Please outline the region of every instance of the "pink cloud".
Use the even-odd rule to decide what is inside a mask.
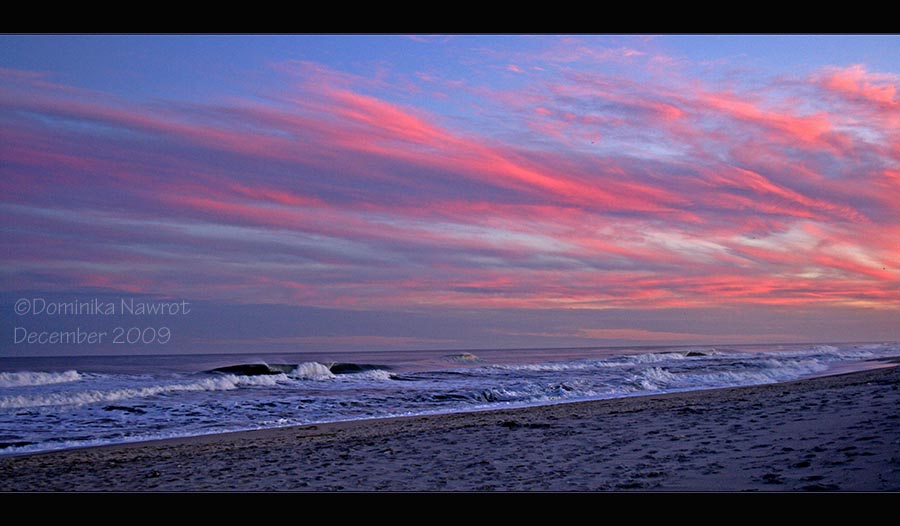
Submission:
[[[306,63],[303,76],[263,102],[233,100],[225,104],[144,106],[93,93],[35,85],[28,95],[11,88],[1,94],[0,158],[4,164],[0,203],[51,210],[85,224],[64,226],[61,220],[0,209],[4,222],[41,235],[14,239],[21,253],[7,282],[27,280],[50,255],[70,257],[74,266],[38,269],[76,286],[137,292],[191,290],[202,296],[248,301],[261,297],[295,304],[360,308],[407,305],[470,308],[661,308],[746,303],[771,305],[860,304],[894,308],[899,300],[900,257],[897,252],[900,137],[889,109],[896,105],[896,79],[855,66],[791,85],[770,80],[764,89],[726,89],[683,78],[636,80],[588,71],[558,73],[551,80],[521,77],[526,86],[517,92],[468,91],[479,111],[509,116],[502,122],[475,113],[455,120],[391,91],[394,87]],[[221,258],[197,263],[196,271],[179,279],[163,272],[130,273],[133,264],[169,268],[199,250]],[[639,59],[642,53],[621,49],[591,52],[611,59]],[[43,75],[0,71],[6,83],[32,82]],[[577,48],[557,57],[554,65],[593,56]],[[598,332],[595,336],[654,339],[654,334]],[[802,108],[791,106],[798,92],[833,95],[809,98]],[[119,264],[105,273],[84,270],[105,260]],[[519,56],[515,73],[539,64]]]
[[[848,98],[871,103],[890,108],[895,108],[899,105],[898,98],[898,85],[900,85],[900,78],[894,75],[870,73],[864,64],[858,64],[843,68],[829,68],[821,78],[823,86]]]
[[[731,118],[751,123],[770,132],[767,138],[777,142],[790,142],[816,149],[833,149],[831,141],[834,128],[831,116],[825,112],[808,115],[798,115],[785,109],[770,109],[745,97],[741,97],[725,92],[710,92],[701,94],[698,100],[700,110],[713,111]]]

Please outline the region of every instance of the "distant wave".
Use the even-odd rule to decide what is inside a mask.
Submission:
[[[252,363],[254,364],[240,364],[215,368],[208,372],[240,375],[247,376],[274,375],[289,373],[297,367],[296,365],[278,364]]]
[[[331,372],[335,374],[350,374],[374,370],[385,370],[391,368],[384,365],[368,364],[346,363],[331,363],[328,367]]]
[[[689,357],[693,357],[714,356],[720,353],[715,347],[692,347],[690,348],[685,348],[680,351],[684,356]]]
[[[64,383],[79,381],[83,378],[82,374],[74,370],[70,370],[61,373],[49,372],[33,372],[29,371],[15,372],[4,372],[0,373],[0,387],[10,387],[31,386]]]
[[[453,354],[444,356],[443,359],[449,362],[456,363],[466,363],[479,362],[480,358],[476,355],[472,353],[465,352],[463,353]]]

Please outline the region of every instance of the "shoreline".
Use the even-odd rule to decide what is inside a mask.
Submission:
[[[296,424],[285,426],[208,433],[197,435],[176,436],[163,438],[156,438],[105,444],[81,445],[41,451],[12,453],[0,455],[0,462],[4,459],[56,454],[71,451],[105,448],[112,448],[148,445],[165,445],[169,443],[180,443],[200,441],[207,442],[220,436],[224,437],[291,429],[304,430],[326,426],[363,426],[401,419],[410,419],[447,416],[457,414],[474,414],[535,409],[549,406],[573,404],[589,404],[597,402],[611,402],[649,397],[658,398],[683,395],[691,393],[702,393],[733,389],[785,385],[817,379],[864,373],[869,371],[900,366],[900,357],[892,358],[873,358],[863,361],[879,363],[866,368],[846,371],[839,368],[827,374],[775,383],[741,386],[717,387],[660,393],[647,392],[626,396],[619,396],[611,398],[580,400],[564,400],[520,406],[478,408],[459,411],[376,417]]]
[[[356,420],[65,449],[0,457],[0,491],[161,491],[354,490],[358,491],[601,490],[811,490],[900,491],[900,421],[896,412],[900,399],[900,369],[887,365],[877,368],[781,383],[477,411]],[[792,457],[784,466],[781,457]],[[797,471],[796,481],[787,473]]]

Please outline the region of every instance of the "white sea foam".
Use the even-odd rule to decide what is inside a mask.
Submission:
[[[665,362],[675,360],[683,360],[687,358],[683,353],[663,352],[660,353],[648,353],[628,355],[627,359],[629,362],[641,364]]]
[[[392,375],[389,371],[378,369],[373,369],[371,370],[363,371],[356,373],[338,375],[337,378],[343,381],[354,381],[363,380],[382,381],[391,379]]]
[[[243,386],[273,386],[286,379],[286,375],[247,376],[225,375],[215,377],[205,378],[196,382],[171,384],[109,390],[93,390],[73,392],[55,392],[32,396],[20,395],[0,397],[0,409],[6,409],[51,406],[81,405],[102,402],[109,402],[128,399],[145,398],[167,393],[209,391],[224,391],[236,389]]]
[[[655,391],[663,388],[675,382],[676,376],[670,372],[660,367],[651,367],[638,374],[632,381],[643,389]]]
[[[347,372],[340,374],[333,373],[328,366],[317,362],[306,362],[299,365],[287,375],[292,379],[305,380],[337,380],[346,382],[351,381],[372,380],[377,381],[391,379],[391,372],[381,369],[373,369],[363,370],[356,372]]]
[[[317,362],[307,362],[300,364],[288,374],[291,378],[311,380],[316,380],[333,379],[336,375],[331,372],[328,366],[322,364]]]
[[[81,380],[84,376],[75,370],[70,370],[63,372],[33,372],[29,371],[15,372],[0,372],[0,387],[9,387],[32,386],[73,382]]]
[[[721,371],[691,370],[677,372],[661,367],[651,367],[643,370],[630,378],[631,383],[643,389],[652,391],[670,389],[695,389],[764,384],[792,380],[818,374],[828,370],[828,364],[819,360],[782,360],[765,358],[755,362],[753,367],[743,366]]]
[[[509,365],[495,365],[487,367],[487,369],[493,369],[505,371],[520,371],[543,372],[573,371],[586,370],[596,368],[599,362],[592,360],[591,361],[569,362],[551,363],[531,364]]]

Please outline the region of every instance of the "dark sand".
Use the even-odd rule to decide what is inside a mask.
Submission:
[[[477,491],[498,490],[611,491],[631,490],[900,491],[900,367],[781,384],[487,412],[342,423],[218,435],[75,450],[0,459],[0,490],[85,491],[108,490],[131,491],[237,490],[264,491],[305,490]]]

